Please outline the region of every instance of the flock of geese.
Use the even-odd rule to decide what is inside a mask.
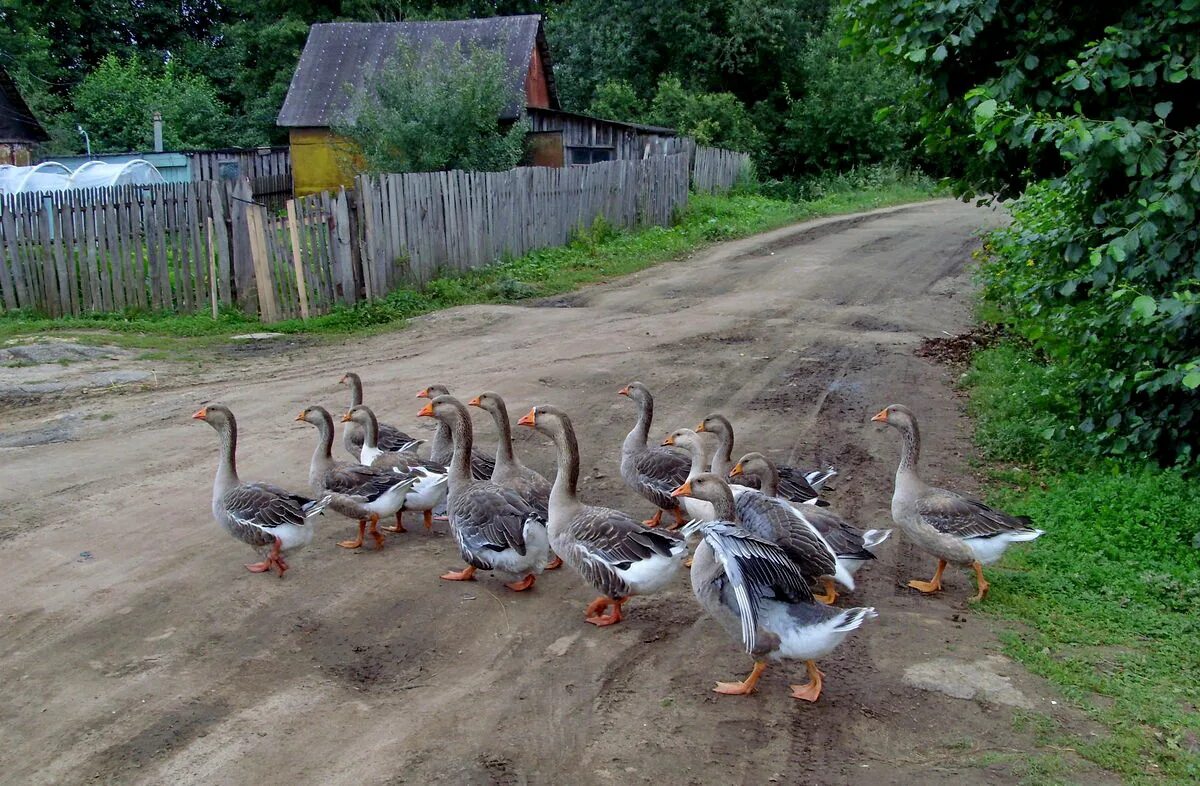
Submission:
[[[192,416],[209,423],[220,435],[221,451],[213,489],[212,512],[218,523],[235,537],[259,550],[262,560],[245,566],[252,572],[288,571],[286,556],[312,542],[314,517],[329,510],[358,521],[357,536],[338,545],[359,549],[368,535],[382,549],[381,520],[396,522],[383,530],[404,533],[403,512],[420,511],[426,528],[444,511],[465,567],[440,576],[445,580],[472,581],[479,570],[490,571],[516,593],[530,589],[542,572],[566,564],[600,594],[586,609],[585,621],[598,627],[619,623],[626,600],[662,590],[688,565],[694,596],[756,663],[742,682],[717,682],[716,693],[751,694],[770,659],[805,661],[809,681],[792,687],[792,697],[815,702],[821,693],[823,674],[815,664],[876,613],[871,607],[837,608],[837,585],[853,590],[855,575],[892,530],[861,529],[830,510],[820,496],[834,469],[803,471],[752,452],[733,462],[733,425],[721,414],[708,415],[695,429],[677,429],[656,445],[649,440],[655,400],[645,385],[635,381],[618,391],[638,405],[638,420],[622,444],[620,469],[624,482],[655,506],[654,517],[642,522],[622,511],[585,503],[578,496],[580,453],[571,418],[557,407],[536,405],[516,422],[549,437],[557,450],[557,471],[553,483],[520,462],[513,452],[509,414],[501,395],[485,391],[468,402],[490,414],[500,437],[494,459],[476,449],[470,411],[443,386],[433,385],[417,394],[428,401],[418,414],[438,421],[426,456],[421,456],[422,441],[380,421],[362,401],[361,378],[350,372],[340,380],[351,387],[351,406],[343,416],[343,444],[353,461],[333,458],[334,419],[324,407],[308,406],[295,419],[315,426],[318,438],[309,469],[313,497],[266,483],[240,481],[235,464],[237,425],[230,409],[210,403]],[[890,405],[871,419],[895,428],[903,439],[892,504],[892,518],[911,543],[939,560],[932,580],[908,583],[922,593],[938,592],[947,564],[973,567],[979,601],[989,590],[981,567],[999,559],[1009,544],[1040,537],[1028,518],[1011,516],[970,497],[923,483],[917,473],[920,439],[916,417],[903,405]],[[716,451],[710,458],[700,431],[716,437]],[[670,526],[659,526],[665,513],[674,519]]]

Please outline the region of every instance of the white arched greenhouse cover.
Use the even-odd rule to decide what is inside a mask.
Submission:
[[[155,166],[141,158],[120,163],[111,163],[100,161],[89,161],[78,167],[70,177],[70,188],[80,189],[85,188],[96,188],[121,185],[150,185],[164,183],[165,179]]]
[[[33,166],[26,167],[8,166],[0,167],[0,194],[14,194],[47,191],[57,191],[71,188],[70,183],[71,171],[65,166],[56,162],[44,162]]]

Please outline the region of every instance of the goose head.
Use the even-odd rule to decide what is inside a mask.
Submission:
[[[664,446],[673,446],[681,448],[690,452],[698,449],[703,450],[703,443],[699,435],[691,429],[683,428],[669,433],[661,444]]]
[[[644,405],[648,402],[652,403],[653,399],[652,395],[647,387],[639,381],[633,381],[618,391],[618,395],[626,396],[640,405]]]
[[[724,415],[718,413],[714,413],[705,417],[694,430],[699,433],[713,433],[719,437],[730,432],[732,428],[730,422]]]
[[[365,427],[369,425],[371,421],[375,420],[374,413],[365,405],[353,405],[342,417],[340,421],[346,423],[353,422]]]
[[[732,520],[734,508],[734,500],[732,491],[725,480],[712,473],[703,473],[686,482],[671,492],[671,497],[681,497],[685,496],[712,503],[719,519]]]
[[[477,407],[495,416],[507,412],[505,403],[502,397],[497,393],[490,391],[485,391],[468,401],[469,406]]]
[[[434,399],[440,396],[444,396],[449,395],[449,391],[446,385],[440,384],[432,384],[417,393],[417,398]]]
[[[540,405],[531,408],[529,412],[523,416],[517,421],[517,425],[529,427],[550,437],[554,437],[556,433],[562,429],[563,422],[566,417],[565,413],[555,407],[548,405]]]
[[[899,404],[892,404],[882,410],[871,418],[871,422],[877,422],[894,427],[902,431],[910,431],[915,430],[916,420],[914,413],[906,406]]]
[[[464,405],[454,397],[447,394],[441,394],[432,398],[418,413],[418,417],[431,417],[450,425],[458,423],[465,417],[466,413]],[[427,388],[425,392],[431,390]]]
[[[775,476],[776,472],[774,465],[766,456],[758,452],[744,454],[729,472],[729,478],[735,478],[741,476],[748,476],[762,478],[770,476]]]
[[[219,431],[227,425],[234,423],[234,417],[232,413],[226,406],[219,404],[208,404],[190,416],[194,419],[201,420],[206,422]]]

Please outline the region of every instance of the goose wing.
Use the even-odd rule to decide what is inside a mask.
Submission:
[[[818,493],[807,479],[806,473],[790,465],[778,465],[777,469],[778,475],[778,491],[780,495],[794,502],[805,502],[818,498]]]
[[[775,544],[790,558],[805,576],[812,578],[835,575],[837,568],[836,557],[831,547],[814,528],[801,517],[800,513],[787,504],[771,498],[757,491],[747,491],[738,495],[735,501],[735,515],[739,524],[752,535]]]
[[[534,511],[518,492],[489,482],[477,482],[462,493],[455,496],[450,514],[451,522],[463,550],[472,554],[490,551],[496,552],[512,549],[522,556],[526,553],[524,530],[526,522],[534,515]]]
[[[495,462],[493,458],[477,450],[473,450],[471,457],[471,470],[473,478],[477,480],[490,480],[492,474],[494,469]]]
[[[826,509],[810,506],[804,506],[808,509],[796,512],[814,526],[839,558],[849,558],[861,560],[875,559],[875,555],[865,548],[863,531]]]
[[[414,438],[399,429],[387,424],[379,423],[379,430],[377,443],[377,447],[381,450],[387,452],[394,452],[403,450],[414,441]]]
[[[325,488],[337,493],[371,502],[383,495],[402,480],[389,470],[362,465],[339,464],[329,470],[325,476]]]
[[[701,527],[704,539],[723,567],[728,590],[732,592],[741,623],[742,639],[746,652],[753,653],[757,647],[758,616],[759,604],[764,599],[772,599],[787,603],[813,602],[813,597],[805,577],[783,549],[771,542],[758,538],[729,522],[709,522]]]
[[[623,512],[606,508],[588,506],[575,516],[569,527],[569,538],[574,548],[578,570],[586,581],[606,596],[616,599],[628,596],[631,590],[618,571],[630,569],[635,563],[657,556],[671,558],[682,543],[678,537],[655,529],[647,528]]]
[[[669,503],[676,502],[674,498],[670,497],[671,491],[686,481],[690,470],[690,459],[682,453],[658,447],[651,447],[633,456],[634,467],[639,484],[648,491],[665,498],[666,504],[661,507],[674,507]]]
[[[916,501],[916,510],[922,519],[940,532],[960,538],[989,537],[1009,532],[1033,531],[1031,518],[1017,517],[991,507],[981,501],[943,489],[932,488]]]

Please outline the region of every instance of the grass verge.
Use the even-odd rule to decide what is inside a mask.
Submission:
[[[267,325],[234,310],[224,310],[215,321],[210,316],[136,312],[97,314],[74,318],[51,319],[19,312],[0,315],[0,341],[37,334],[70,332],[83,341],[148,349],[189,350],[226,342],[231,335],[262,330],[330,336],[377,332],[398,327],[408,318],[447,307],[477,303],[503,303],[550,296],[678,258],[710,243],[748,236],[809,218],[853,212],[930,198],[935,191],[930,181],[919,176],[888,177],[861,188],[857,181],[833,180],[826,184],[819,197],[800,201],[781,200],[747,192],[720,197],[693,194],[687,211],[673,227],[652,227],[636,231],[618,231],[599,222],[567,246],[537,250],[521,257],[467,273],[435,279],[423,289],[399,288],[382,300],[345,307],[307,321],[293,320]]]
[[[1068,432],[1065,440],[1050,433],[1069,404],[1059,391],[1068,389],[1059,371],[1016,342],[1006,342],[976,354],[967,382],[971,389],[977,441],[987,459],[1004,464],[994,469],[992,501],[1013,512],[1031,516],[1047,533],[1030,548],[1014,549],[1005,560],[1005,580],[994,585],[986,610],[1028,624],[1002,636],[1007,653],[1061,688],[1066,696],[1109,731],[1106,736],[1061,741],[1088,759],[1134,782],[1200,782],[1200,482],[1195,476],[1143,464],[1089,458]]]

